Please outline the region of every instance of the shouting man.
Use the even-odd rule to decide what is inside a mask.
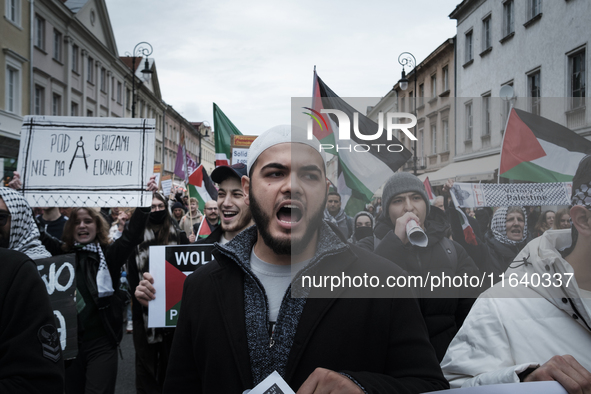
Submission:
[[[355,298],[356,290],[344,286],[323,299],[319,294],[328,295],[323,289],[313,289],[303,281],[303,273],[327,273],[327,267],[337,268],[348,275],[402,275],[403,271],[388,261],[347,243],[335,226],[322,220],[327,194],[325,156],[318,151],[319,141],[307,139],[304,130],[292,130],[290,126],[277,126],[260,135],[251,145],[248,155],[248,176],[241,177],[245,200],[250,206],[255,225],[241,232],[225,245],[216,244],[215,259],[188,277],[185,283],[180,313],[164,389],[165,393],[204,393],[213,392],[240,393],[255,386],[276,370],[297,393],[416,393],[448,388],[439,367],[417,304],[408,289],[399,289],[398,298]]]

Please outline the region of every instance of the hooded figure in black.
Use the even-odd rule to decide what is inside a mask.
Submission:
[[[369,242],[367,238],[357,245],[370,249],[374,246],[374,253],[386,258],[397,264],[411,276],[420,276],[425,280],[429,277],[445,275],[451,277],[480,276],[480,272],[473,261],[459,244],[445,237],[445,232],[449,225],[444,212],[437,208],[430,209],[429,202],[422,182],[412,174],[404,173],[397,173],[389,179],[384,188],[382,213],[378,216],[374,230],[375,238]],[[473,289],[453,287],[439,288],[432,292],[429,287],[413,286],[418,297],[421,310],[427,326],[431,343],[435,349],[439,362],[443,358],[448,346],[466,317],[477,295]],[[426,248],[410,244],[405,230],[406,223],[414,219],[427,235],[428,242]]]
[[[365,211],[361,211],[355,215],[353,222],[354,224],[353,233],[348,240],[349,243],[355,244],[365,238],[373,236],[374,218],[369,212]]]

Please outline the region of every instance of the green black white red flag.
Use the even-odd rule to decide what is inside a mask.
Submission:
[[[500,176],[510,179],[538,183],[561,182],[568,182],[572,180],[581,159],[591,152],[591,142],[585,138],[565,127],[548,119],[517,109],[513,108],[508,120],[503,140],[499,172]]]
[[[207,172],[201,164],[199,164],[196,169],[188,168],[190,173],[187,186],[190,196],[197,198],[199,205],[199,209],[204,212],[206,202],[212,200],[217,200],[217,190]],[[190,167],[190,163],[186,164]]]
[[[214,130],[215,140],[215,166],[231,166],[231,135],[243,135],[230,120],[226,116],[217,105],[213,103]]]
[[[374,194],[412,155],[410,151],[405,148],[400,152],[392,152],[384,148],[379,149],[373,148],[367,152],[351,151],[344,149],[325,149],[326,152],[338,156],[338,191],[341,195],[342,203],[346,213],[351,216],[364,209],[366,204],[370,202]],[[394,137],[388,141],[386,131],[382,132],[381,137],[371,141],[360,139],[354,131],[350,130],[350,140],[340,142],[338,136],[339,124],[336,116],[332,114],[322,114],[321,109],[335,109],[344,112],[351,121],[350,128],[355,127],[354,117],[358,116],[358,129],[361,134],[374,135],[379,129],[378,124],[362,114],[342,99],[323,82],[314,71],[314,79],[312,108],[305,108],[311,111],[310,115],[313,119],[313,134],[323,144],[329,144],[335,146],[342,144],[357,144],[366,145],[371,144],[387,146],[401,143]]]

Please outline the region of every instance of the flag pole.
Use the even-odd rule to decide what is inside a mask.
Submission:
[[[505,129],[502,140],[501,145],[501,151],[499,161],[498,173],[497,180],[497,184],[500,184],[500,174],[502,159],[504,140],[506,135],[508,123],[513,111],[513,101],[511,101],[509,112],[506,122]]]

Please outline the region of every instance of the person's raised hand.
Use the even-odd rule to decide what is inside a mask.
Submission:
[[[156,175],[152,175],[149,180],[147,184],[146,190],[149,191],[154,192],[158,191],[158,186],[155,179],[156,177]]]
[[[144,279],[140,281],[139,285],[137,286],[134,294],[139,303],[143,306],[147,307],[149,302],[150,301],[155,299],[155,295],[156,291],[153,286],[154,282],[154,279],[150,273],[148,271],[142,275]]]
[[[22,183],[19,172],[18,171],[14,171],[12,180],[6,186],[15,190],[20,190],[22,187]]]

